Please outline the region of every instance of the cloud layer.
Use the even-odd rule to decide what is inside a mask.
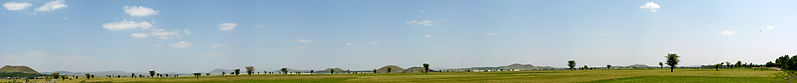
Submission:
[[[126,30],[139,28],[143,29],[147,29],[153,26],[152,25],[152,24],[148,22],[145,21],[137,22],[125,20],[121,20],[123,21],[107,23],[102,25],[102,27],[106,29],[111,31],[115,31]]]
[[[65,1],[63,0],[54,0],[56,1],[52,1],[48,2],[41,6],[35,9],[35,11],[43,11],[41,12],[53,11],[59,9],[65,8],[68,7],[65,3]]]
[[[649,2],[648,2],[644,5],[640,6],[640,8],[645,9],[651,10],[651,12],[655,12],[653,13],[657,12],[658,9],[662,7],[658,4],[651,1]]]
[[[11,1],[13,2],[8,2],[3,4],[3,5],[6,9],[10,11],[14,11],[23,10],[33,5],[31,3],[23,2],[15,2]]]
[[[155,10],[151,8],[140,6],[124,6],[124,12],[129,15],[132,16],[141,17],[148,16],[157,15],[159,11]]]

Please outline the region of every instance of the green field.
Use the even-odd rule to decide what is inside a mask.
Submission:
[[[262,74],[249,76],[245,75],[235,76],[203,76],[198,79],[191,76],[160,78],[113,78],[99,77],[95,79],[88,80],[84,79],[60,80],[58,82],[117,82],[140,83],[229,83],[237,82],[294,83],[316,83],[320,82],[329,83],[373,83],[371,82],[389,83],[402,82],[400,83],[439,82],[470,83],[525,83],[529,82],[546,83],[578,82],[601,83],[624,83],[633,82],[656,83],[681,83],[685,82],[718,83],[726,83],[730,82],[737,83],[760,83],[783,82],[783,80],[777,78],[775,74],[782,71],[755,69],[723,69],[719,71],[714,71],[714,69],[676,69],[676,72],[669,72],[669,69],[613,69],[609,70],[567,70],[545,71],[527,71],[505,72],[449,72],[424,74],[418,73],[375,74],[314,74],[292,75],[280,75],[276,74],[266,75]],[[7,82],[11,80],[3,79],[0,82]],[[42,80],[32,80],[35,81],[44,81]],[[18,82],[25,80],[17,80]]]

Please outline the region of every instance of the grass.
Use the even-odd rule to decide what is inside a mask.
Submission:
[[[506,72],[449,72],[424,74],[420,73],[364,74],[312,74],[296,75],[262,74],[249,76],[245,75],[237,76],[217,76],[203,76],[198,79],[192,76],[187,76],[164,78],[113,78],[99,77],[88,80],[84,79],[60,80],[58,81],[70,83],[83,81],[88,82],[143,83],[227,83],[251,83],[255,82],[260,83],[359,83],[372,83],[376,82],[381,83],[426,83],[430,82],[437,83],[524,83],[532,82],[551,83],[566,83],[577,82],[600,83],[606,82],[611,83],[618,82],[622,83],[633,82],[658,83],[685,82],[740,82],[745,83],[768,82],[774,82],[783,81],[775,77],[775,74],[782,71],[751,69],[722,69],[718,72],[713,69],[678,69],[674,72],[669,72],[669,69],[611,69],[609,70],[566,70],[544,71],[528,71]],[[5,79],[0,79],[0,82],[8,82],[11,80]],[[42,80],[32,80],[35,81],[44,81]],[[25,80],[16,80],[19,82]]]

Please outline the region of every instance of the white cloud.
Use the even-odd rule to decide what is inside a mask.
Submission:
[[[727,31],[722,31],[721,33],[722,35],[731,36],[736,34],[736,32],[735,31],[731,31],[725,30]]]
[[[192,46],[193,45],[189,42],[184,41],[180,41],[180,42],[169,44],[170,47],[177,48],[188,48]]]
[[[353,46],[354,44],[350,42],[346,42],[345,45],[348,46]]]
[[[426,38],[431,38],[432,36],[428,34],[427,34],[422,37]]]
[[[154,10],[151,8],[140,6],[124,6],[123,8],[125,13],[131,16],[135,16],[139,17],[148,16],[157,15],[159,11],[155,10]]]
[[[212,44],[211,47],[211,48],[224,47],[229,46],[227,44],[221,43],[214,43],[216,44]]]
[[[230,31],[234,29],[237,25],[236,23],[223,23],[218,25],[219,29],[219,30],[226,31]]]
[[[126,20],[122,20],[124,21],[114,22],[106,23],[101,26],[106,29],[111,31],[115,31],[126,30],[139,28],[144,29],[148,29],[153,26],[150,22],[143,21],[139,22],[130,21]]]
[[[497,34],[493,32],[488,32],[490,33],[485,33],[486,36],[493,36],[497,35]]]
[[[301,38],[295,41],[298,41],[296,42],[305,43],[312,43],[316,41],[314,40],[306,40]]]
[[[133,33],[129,36],[135,38],[146,38],[150,35],[147,34],[141,33]]]
[[[415,24],[425,26],[432,26],[441,24],[441,23],[446,21],[444,20],[436,21],[432,20],[413,20],[405,23],[408,24]]]
[[[767,30],[772,30],[776,27],[773,26],[767,25],[765,26]]]
[[[368,44],[373,45],[382,45],[384,43],[380,42],[371,42]]]
[[[651,2],[648,2],[644,5],[640,6],[640,8],[645,9],[651,10],[651,12],[655,12],[653,13],[657,12],[658,9],[661,8],[659,4],[653,3],[655,2],[649,1]]]
[[[166,40],[170,39],[170,37],[174,36],[178,38],[181,38],[181,36],[177,30],[168,31],[164,29],[156,29],[151,32],[152,37],[153,36],[157,36],[160,38],[158,39]]]
[[[2,5],[8,10],[13,11],[28,9],[27,8],[31,6],[32,6],[32,4],[27,2],[15,2],[11,1],[13,2],[7,2]]]
[[[185,33],[187,35],[191,35],[193,33],[188,29],[183,29],[183,33]]]
[[[35,9],[35,11],[53,11],[59,9],[65,8],[68,7],[65,3],[65,1],[63,0],[54,0],[56,1],[52,1],[48,2],[41,6]]]

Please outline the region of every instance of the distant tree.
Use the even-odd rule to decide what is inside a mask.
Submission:
[[[314,73],[314,70],[312,70],[311,69],[310,74]]]
[[[568,61],[568,65],[572,71],[573,68],[574,70],[574,68],[576,64],[577,63],[573,60],[569,60],[571,61]]]
[[[90,78],[94,78],[94,75],[90,75]]]
[[[87,79],[90,79],[90,75],[91,74],[87,73],[85,75]]]
[[[375,69],[374,68],[373,73],[377,73],[377,70]]]
[[[659,62],[660,68],[664,68],[663,67],[664,64],[661,62]]]
[[[226,72],[222,72],[222,76],[226,74]]]
[[[329,68],[328,71],[332,74],[334,74],[334,69],[333,68]]]
[[[201,73],[193,73],[193,74],[196,78],[197,79],[200,77]]]
[[[169,77],[169,74],[165,74],[165,77]]]
[[[387,73],[391,73],[392,68],[388,67],[387,69]]]
[[[247,71],[247,73],[250,77],[252,73],[253,73],[254,69],[254,67],[252,66],[247,66],[245,67]]]
[[[681,57],[676,54],[669,54],[666,56],[667,60],[666,64],[670,66],[671,70],[671,72],[673,72],[675,67],[676,67],[676,65],[681,61],[677,58]]]
[[[609,69],[613,66],[611,65],[607,65],[606,68]]]
[[[582,69],[586,70],[590,68],[586,65],[584,65],[584,67]]]
[[[154,77],[156,73],[154,72],[156,71],[152,70],[150,72],[149,70],[150,77]]]
[[[429,69],[429,64],[428,63],[424,63],[423,65],[424,69],[424,73],[428,73]]]
[[[240,74],[240,69],[234,69],[234,73],[236,76]]]
[[[719,67],[723,64],[715,64],[715,71],[718,71]]]
[[[267,70],[266,72],[265,69],[263,73],[266,74]],[[270,74],[270,73],[269,72],[269,74]]]
[[[737,63],[733,66],[738,68],[739,67],[743,67],[743,63],[741,61],[737,61]]]
[[[53,73],[50,75],[52,75],[54,79],[57,79],[61,76],[59,74],[61,73]]]
[[[206,76],[210,76],[211,74],[210,73],[206,73]]]
[[[732,68],[731,64],[732,65],[731,63],[726,61],[725,64],[727,68]]]
[[[135,78],[136,74],[135,76],[135,73],[131,73],[131,78]]]
[[[287,68],[282,68],[280,69],[282,73],[287,74],[288,72]]]

